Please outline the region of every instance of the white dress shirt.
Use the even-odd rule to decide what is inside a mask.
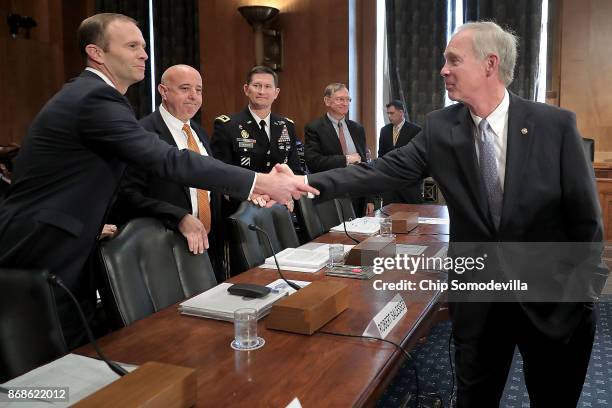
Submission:
[[[490,126],[495,136],[494,139],[494,149],[498,173],[502,190],[504,189],[504,183],[506,162],[507,146],[508,116],[509,104],[509,95],[506,89],[504,96],[501,102],[497,107],[486,119]],[[477,158],[479,158],[478,135],[478,125],[483,118],[481,118],[471,112],[469,112],[475,124],[474,136]]]
[[[116,87],[108,77],[100,71],[90,67],[86,67],[85,70],[93,73],[97,75],[107,83],[107,84],[116,89]]]
[[[256,122],[259,128],[261,120],[264,120],[266,124],[265,129],[265,131],[267,135],[269,140],[271,140],[270,127],[270,113],[264,118],[260,118],[251,108],[249,105],[248,108],[251,114]]]
[[[182,150],[188,148],[187,141],[187,135],[182,129],[185,123],[175,117],[166,110],[163,105],[160,104],[159,109],[160,114],[164,122],[168,128],[178,148]],[[189,188],[190,198],[192,209],[192,213],[197,219],[198,215],[198,210],[197,189],[193,188]],[[190,121],[185,122],[190,128],[201,155],[208,156],[208,154],[204,146],[201,142],[194,129],[190,125]],[[209,196],[210,199],[210,192],[208,192]]]

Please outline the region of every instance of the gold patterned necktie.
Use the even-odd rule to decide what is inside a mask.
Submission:
[[[394,125],[393,128],[393,145],[394,147],[397,143],[397,142],[399,135],[400,131],[398,126]]]
[[[210,232],[211,228],[211,212],[208,191],[200,189],[196,189],[197,193],[198,209],[198,217],[204,226],[207,232]],[[194,137],[191,130],[190,126],[185,123],[182,129],[187,136],[187,143],[188,149],[196,153],[201,154],[200,150],[197,145]]]

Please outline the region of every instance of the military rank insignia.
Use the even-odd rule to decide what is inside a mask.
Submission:
[[[244,167],[250,167],[251,164],[250,157],[246,157],[244,156],[240,158],[240,165]]]

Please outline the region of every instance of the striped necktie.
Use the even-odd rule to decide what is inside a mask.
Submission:
[[[393,128],[393,145],[394,147],[397,143],[397,142],[399,135],[400,131],[398,126],[394,125]]]
[[[204,226],[207,232],[210,232],[211,228],[211,212],[208,191],[206,190],[197,189],[198,213],[198,217]],[[182,129],[187,136],[187,143],[188,149],[196,153],[201,154],[191,130],[190,126],[185,123]]]

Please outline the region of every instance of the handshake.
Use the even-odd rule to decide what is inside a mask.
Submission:
[[[284,203],[292,212],[293,208],[293,199],[299,199],[301,195],[310,193],[315,195],[319,195],[319,191],[305,183],[305,176],[296,176],[286,164],[277,164],[268,174],[262,173],[257,174],[254,188],[248,199],[255,204],[264,207],[270,207],[276,203]]]

